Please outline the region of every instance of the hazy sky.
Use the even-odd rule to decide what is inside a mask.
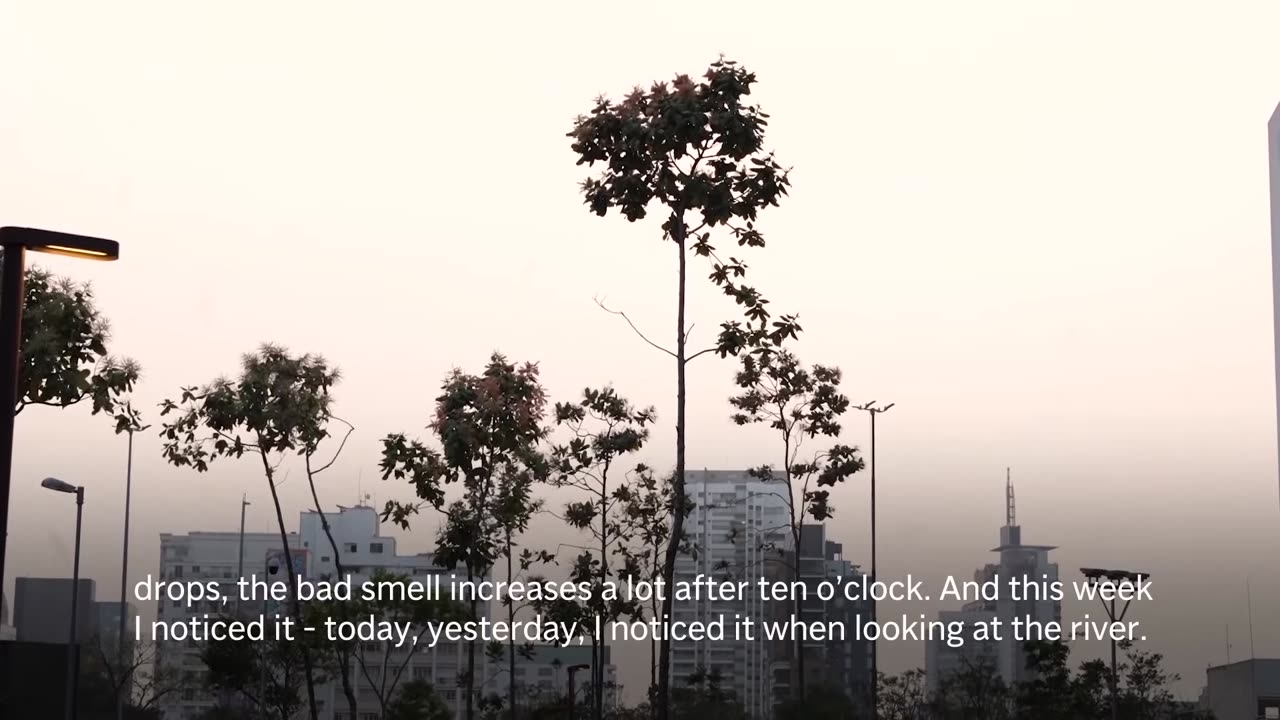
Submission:
[[[668,420],[675,415],[670,363],[591,302],[599,294],[661,337],[673,323],[674,252],[656,226],[586,213],[565,132],[597,95],[701,70],[722,51],[759,74],[758,99],[773,117],[767,143],[794,172],[792,197],[764,216],[769,246],[747,256],[755,281],[779,309],[801,313],[803,358],[842,366],[853,398],[899,403],[881,423],[881,572],[968,573],[988,559],[1003,518],[1003,468],[1012,465],[1026,541],[1056,544],[1065,577],[1081,566],[1124,566],[1154,573],[1160,606],[1146,610],[1152,642],[1197,689],[1206,663],[1225,660],[1228,623],[1235,660],[1248,653],[1245,578],[1252,572],[1257,654],[1280,655],[1277,478],[1265,123],[1280,97],[1280,6],[1273,2],[955,3],[707,4],[335,2],[5,2],[0,10],[0,221],[119,238],[122,260],[109,265],[40,256],[45,268],[93,282],[114,329],[112,348],[143,363],[142,407],[236,369],[240,354],[267,340],[325,355],[345,372],[336,409],[359,430],[322,491],[331,502],[355,503],[360,486],[381,500],[404,492],[377,480],[377,439],[390,431],[420,432],[441,376],[454,365],[477,369],[495,347],[517,360],[540,360],[554,399],[609,381]],[[46,474],[86,485],[86,569],[108,598],[117,592],[125,442],[85,410],[32,409],[18,419],[8,577],[69,573],[73,503],[37,486]],[[265,484],[252,461],[220,463],[207,476],[166,468],[151,434],[137,443],[133,560],[138,575],[158,568],[158,533],[236,529],[241,492],[251,495],[251,530],[270,525]],[[773,459],[767,435],[734,428],[726,417],[732,365],[706,357],[690,373],[690,467],[739,468]],[[836,491],[837,531],[853,559],[866,562],[865,478]],[[732,310],[694,269],[691,317],[703,342]],[[883,649],[890,670],[924,663],[919,645]],[[660,423],[648,461],[670,465],[672,423]],[[306,502],[297,477],[282,487],[291,519]],[[401,547],[427,550],[433,525],[427,520]],[[846,438],[865,445],[865,422],[855,418]],[[544,522],[533,540],[551,542],[564,533]]]

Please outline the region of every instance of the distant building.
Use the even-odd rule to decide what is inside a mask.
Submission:
[[[1252,659],[1207,669],[1207,685],[1202,696],[1203,709],[1211,711],[1216,720],[1264,720],[1280,719],[1280,659]]]
[[[860,708],[870,699],[870,683],[872,671],[871,643],[853,636],[860,620],[867,621],[873,617],[870,601],[848,599],[844,589],[854,583],[864,584],[869,579],[854,563],[843,558],[843,545],[827,539],[827,528],[823,524],[802,525],[800,562],[802,578],[811,594],[815,594],[820,583],[830,582],[837,588],[833,598],[825,602],[813,597],[801,606],[805,623],[824,622],[841,624],[845,629],[845,638],[825,641],[812,641],[805,644],[805,664],[806,687],[822,686],[842,692]],[[787,643],[787,655],[794,653],[794,643]],[[784,678],[789,686],[790,679],[788,671]],[[783,694],[774,687],[778,696]]]
[[[792,545],[785,485],[778,482],[763,482],[742,471],[703,471],[689,471],[686,476],[686,492],[694,507],[684,524],[687,536],[696,549],[696,556],[679,555],[674,572],[676,582],[691,582],[700,575],[721,580],[737,578],[754,580],[764,575],[781,579],[789,576],[782,564]],[[733,692],[751,717],[760,718],[771,714],[775,686],[780,680],[785,685],[789,667],[784,658],[776,657],[777,648],[764,641],[731,640],[727,633],[724,641],[677,641],[671,643],[671,687],[684,687],[699,670],[720,674],[722,690]],[[711,621],[721,618],[731,624],[737,616],[759,619],[778,619],[790,610],[781,603],[765,603],[755,591],[743,599],[733,601],[705,600],[673,603],[672,620],[680,622]]]
[[[15,582],[14,627],[17,641],[24,642],[66,644],[70,637],[70,621],[72,613],[72,580],[68,578],[38,578],[18,577]],[[77,640],[83,642],[93,637],[96,630],[96,614],[94,606],[95,582],[90,579],[80,579],[75,603],[78,609],[77,630]]]
[[[974,581],[980,584],[994,581],[998,589],[997,600],[980,600],[967,603],[960,612],[944,612],[939,615],[941,622],[964,621],[966,637],[972,637],[974,623],[999,618],[1003,630],[1001,641],[988,643],[965,642],[960,648],[949,647],[944,638],[936,638],[926,645],[926,672],[929,689],[935,691],[949,672],[980,663],[988,664],[1010,686],[1029,679],[1025,643],[1015,639],[1011,627],[1015,619],[1040,623],[1061,622],[1061,603],[1043,595],[1037,597],[1035,592],[1026,593],[1021,599],[1015,601],[1009,582],[1017,578],[1044,590],[1059,579],[1058,566],[1050,561],[1049,554],[1055,547],[1022,544],[1021,527],[1017,524],[1014,489],[1011,480],[1006,478],[1006,525],[1000,529],[1000,545],[992,550],[1000,555],[999,563],[988,565],[974,573]]]
[[[108,657],[114,657],[119,648],[119,632],[122,607],[120,602],[116,601],[94,602],[94,628],[97,640],[104,652],[108,653]],[[134,643],[134,628],[137,612],[134,606],[126,603],[123,607],[126,631],[125,638],[126,654]]]
[[[432,554],[398,555],[395,538],[380,535],[378,512],[369,506],[343,507],[326,515],[344,571],[356,586],[380,570],[411,576],[448,573],[436,565]],[[290,550],[285,553],[279,533],[245,533],[243,564],[245,578],[254,577],[270,582],[286,580],[288,561],[300,577],[313,582],[338,580],[334,553],[319,514],[306,510],[299,515],[299,532],[287,534]],[[166,580],[216,580],[226,596],[236,598],[241,536],[236,532],[194,532],[181,535],[161,534],[161,576]],[[400,683],[416,680],[430,682],[458,717],[464,704],[459,696],[458,676],[465,663],[465,643],[444,643],[429,649],[419,649],[407,657],[394,650],[389,661],[396,666],[407,661]],[[316,687],[321,720],[364,720],[364,715],[377,716],[378,697],[358,662],[351,667],[351,678],[362,717],[350,719],[339,678]],[[157,644],[161,663],[188,679],[194,688],[203,686],[207,673],[197,643],[175,641]],[[166,698],[161,705],[167,719],[193,717],[214,705],[217,698],[196,688]],[[183,602],[158,602],[158,618],[169,621],[206,614],[214,616],[231,610],[218,603],[201,603],[188,609]],[[371,673],[377,679],[382,669],[372,658],[382,659],[385,650],[377,641],[361,644]],[[280,602],[239,608],[244,615],[285,613],[286,609]],[[477,677],[487,678],[485,655],[480,647],[477,660]],[[488,614],[487,604],[481,603],[481,614]],[[442,590],[448,587],[449,579],[442,580]]]

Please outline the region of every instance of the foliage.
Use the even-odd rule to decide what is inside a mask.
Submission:
[[[181,681],[174,673],[158,663],[157,645],[153,642],[126,643],[123,661],[115,645],[104,640],[102,634],[96,634],[82,646],[80,708],[80,717],[89,718],[100,712],[115,719],[116,701],[122,690],[127,690],[126,712],[130,717],[145,718],[157,712],[156,708],[164,699],[180,689]]]
[[[591,547],[579,547],[568,579],[592,586],[592,595],[585,603],[585,619],[600,618],[601,627],[623,616],[639,617],[642,612],[635,601],[619,596],[606,599],[603,587],[621,577],[640,579],[643,573],[627,552],[628,528],[626,513],[634,494],[626,474],[616,465],[624,456],[640,452],[648,438],[648,425],[656,419],[653,407],[638,409],[611,387],[599,389],[585,388],[581,401],[574,403],[557,403],[555,407],[556,424],[569,432],[570,439],[552,450],[553,485],[585,491],[587,499],[566,503],[562,517],[568,525],[589,535]],[[593,672],[592,683],[595,718],[603,718],[604,711],[605,662],[607,637],[593,637]],[[621,562],[610,564],[615,556]]]
[[[547,433],[542,423],[547,399],[535,363],[516,367],[495,351],[481,375],[472,375],[456,369],[445,378],[429,428],[438,437],[440,451],[398,433],[383,440],[382,478],[407,481],[418,499],[414,502],[387,501],[382,517],[408,529],[411,517],[427,507],[444,514],[444,525],[437,537],[436,562],[446,568],[464,567],[469,582],[485,576],[501,556],[512,560],[513,536],[523,530],[536,506],[531,495],[532,484],[547,477],[547,463],[537,447]],[[463,682],[467,720],[475,718],[477,642],[469,642]],[[446,492],[450,485],[461,485],[462,498],[447,504]],[[479,617],[476,600],[470,601],[470,618]],[[509,697],[514,694],[514,672],[509,680]]]
[[[778,710],[775,716],[777,720],[862,720],[863,716],[858,707],[841,689],[826,684],[819,684],[810,688],[802,700],[798,698],[784,703]]]
[[[928,695],[924,670],[913,669],[896,676],[887,676],[881,673],[877,687],[877,703],[879,710],[879,717],[885,720],[925,720],[928,716]]]
[[[384,720],[450,720],[452,715],[447,706],[428,682],[414,680],[404,684],[394,701],[385,709],[383,716]]]
[[[140,367],[132,360],[115,358],[108,354],[107,346],[110,336],[108,323],[98,310],[90,285],[54,276],[35,267],[26,270],[24,315],[21,340],[22,351],[15,415],[31,404],[66,407],[90,400],[94,414],[113,412],[123,396],[132,390],[140,375]]]
[[[856,448],[841,444],[802,460],[800,454],[805,440],[820,437],[837,437],[841,431],[840,418],[850,407],[849,399],[840,392],[841,371],[837,368],[817,365],[811,370],[804,367],[791,351],[763,346],[741,356],[741,367],[734,380],[741,393],[729,399],[735,411],[733,418],[738,425],[764,424],[779,433],[782,456],[780,477],[769,464],[751,470],[751,475],[766,482],[779,481],[785,486],[785,500],[789,515],[788,528],[792,537],[791,575],[794,582],[801,582],[801,535],[806,518],[821,522],[833,517],[829,501],[829,489],[863,468],[863,462]],[[792,687],[796,688],[798,701],[803,704],[806,698],[806,651],[801,637],[797,635],[790,648]],[[799,618],[801,601],[798,595],[793,599],[792,615]]]
[[[724,689],[721,685],[722,679],[717,670],[709,672],[700,669],[689,676],[686,687],[676,688],[672,693],[672,719],[677,720],[746,720],[748,716],[742,704],[732,691]]]
[[[647,90],[638,87],[619,102],[599,97],[588,115],[577,117],[569,134],[578,164],[601,168],[581,183],[581,193],[590,211],[602,217],[615,208],[631,223],[646,217],[654,202],[663,208],[662,238],[673,242],[677,253],[676,328],[674,349],[667,349],[642,334],[624,313],[618,312],[645,341],[676,359],[676,438],[671,525],[662,568],[667,585],[673,585],[676,559],[684,538],[683,525],[689,506],[684,486],[686,471],[686,364],[703,354],[735,355],[748,346],[780,342],[800,331],[794,315],[773,320],[760,293],[742,282],[748,267],[734,256],[721,260],[710,241],[711,230],[725,230],[739,247],[763,247],[766,240],[756,224],[760,209],[777,205],[789,186],[788,173],[763,149],[767,115],[747,100],[757,78],[744,68],[723,58],[709,66],[701,83],[681,73],[670,83],[655,83]],[[711,260],[710,280],[743,309],[744,321],[723,322],[715,346],[689,353],[687,347],[691,329],[686,322],[686,289],[689,251]],[[670,644],[664,638],[659,656],[657,718],[667,720],[670,707]],[[671,595],[662,602],[662,615],[671,613]]]
[[[247,454],[258,456],[272,498],[283,552],[290,553],[287,530],[277,490],[277,469],[285,456],[302,456],[310,470],[310,460],[330,434],[328,428],[331,417],[331,391],[340,376],[322,357],[308,354],[295,356],[279,346],[264,345],[258,352],[245,355],[238,380],[218,379],[200,388],[182,387],[180,401],[166,400],[161,403],[161,416],[171,418],[162,424],[163,456],[175,467],[191,467],[200,473],[208,470],[210,463],[219,458],[240,458]],[[318,716],[311,649],[304,643],[300,647],[306,685],[308,709],[313,720]],[[299,621],[302,616],[297,597],[298,580],[292,563],[286,563],[292,614]]]
[[[341,659],[348,659],[376,698],[380,712],[385,715],[395,707],[400,694],[412,685],[413,681],[404,682],[409,666],[419,651],[428,647],[421,641],[430,624],[466,619],[466,609],[449,600],[432,598],[410,599],[407,593],[391,590],[374,599],[366,599],[358,585],[352,590],[352,600],[311,601],[304,610],[307,627],[323,627],[327,618],[335,621],[352,620],[409,624],[417,632],[410,635],[407,645],[397,648],[391,643],[377,643],[377,653],[366,643],[355,641],[315,641],[319,647],[327,648],[337,661],[338,668],[345,671],[351,665],[343,665]],[[411,586],[416,581],[407,575],[377,569],[365,582],[389,588]],[[421,687],[412,692],[420,694]]]
[[[257,709],[258,713],[283,720],[291,720],[306,704],[300,692],[304,677],[310,673],[306,665],[307,642],[278,640],[272,639],[272,631],[268,630],[267,637],[260,642],[246,638],[209,641],[201,648],[201,658],[208,670],[206,681],[210,689],[231,694],[242,699]]]

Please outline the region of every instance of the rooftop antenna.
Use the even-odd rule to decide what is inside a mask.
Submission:
[[[1006,526],[1011,527],[1016,527],[1016,515],[1015,492],[1011,480],[1011,473],[1010,468],[1006,467]]]

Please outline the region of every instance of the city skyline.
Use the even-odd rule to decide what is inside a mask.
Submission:
[[[1264,129],[1280,95],[1275,4],[1247,2],[1219,15],[1157,2],[1070,13],[1006,2],[985,11],[935,4],[924,17],[902,8],[845,8],[812,18],[760,16],[765,5],[745,5],[739,17],[659,3],[645,19],[592,10],[615,30],[602,41],[587,21],[520,7],[499,19],[467,9],[250,7],[246,4],[199,10],[125,1],[109,10],[83,7],[73,21],[44,6],[4,5],[0,53],[0,87],[14,106],[0,121],[0,188],[8,224],[56,227],[121,239],[122,261],[106,268],[40,258],[42,267],[93,283],[115,331],[111,349],[144,365],[136,402],[154,423],[156,403],[190,384],[235,372],[239,355],[266,340],[325,355],[344,371],[336,409],[359,429],[322,491],[327,505],[406,493],[376,477],[378,437],[426,425],[438,380],[451,366],[476,367],[492,349],[541,364],[553,399],[608,381],[660,414],[647,462],[667,469],[674,410],[664,359],[591,301],[600,295],[647,327],[666,325],[666,251],[651,240],[657,224],[604,223],[583,213],[564,133],[597,94],[704,67],[721,49],[760,74],[760,101],[773,116],[768,144],[795,173],[795,195],[769,218],[770,246],[746,259],[778,308],[801,313],[804,358],[841,365],[850,397],[899,402],[879,428],[881,573],[965,573],[997,514],[1000,473],[1012,464],[1024,495],[1023,522],[1060,544],[1061,567],[1141,566],[1159,578],[1151,641],[1187,679],[1227,656],[1223,633],[1245,637],[1247,577],[1259,608],[1280,597],[1276,565],[1277,451]],[[48,475],[87,486],[84,571],[108,598],[116,592],[125,443],[84,409],[31,408],[17,422],[8,579],[70,568],[72,514],[37,486]],[[204,477],[165,467],[153,433],[137,446],[132,568],[159,567],[149,538],[207,522],[236,527],[241,493],[250,493],[250,526],[269,529],[265,489],[251,464],[225,465]],[[690,467],[746,467],[770,460],[762,434],[728,422],[731,365],[707,357],[692,369]],[[866,565],[865,482],[858,475],[833,495],[847,555]],[[731,310],[707,287],[695,286],[693,319],[703,340]],[[1280,627],[1261,615],[1254,630],[1258,654],[1280,655]],[[890,670],[923,665],[923,655],[887,645],[881,657]],[[570,541],[565,529],[543,518],[532,529],[537,545]],[[290,511],[310,504],[296,473],[281,488]],[[407,550],[429,550],[431,532],[397,533]],[[844,438],[867,447],[862,419],[849,418]],[[486,28],[480,41],[445,28]]]

